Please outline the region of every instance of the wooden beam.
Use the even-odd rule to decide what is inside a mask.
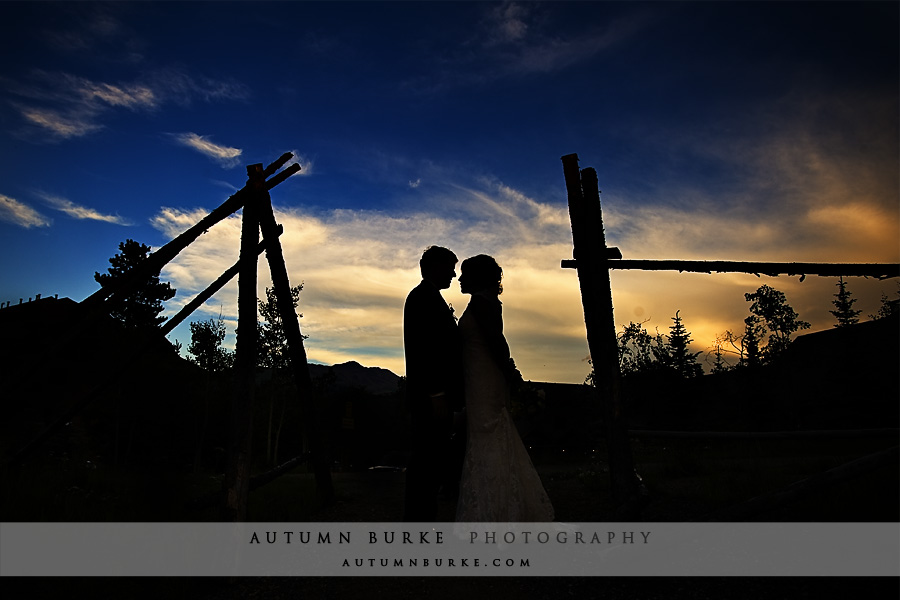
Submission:
[[[286,152],[272,163],[266,167],[263,173],[263,177],[267,179],[277,172],[280,168],[290,160],[294,155],[290,152]],[[299,165],[297,165],[297,170],[299,170]]]
[[[615,250],[606,246],[596,172],[590,168],[579,171],[577,154],[562,156],[574,246],[587,336],[594,372],[594,384],[598,388],[603,412],[613,500],[616,520],[636,520],[639,516],[639,483],[635,473],[627,430],[625,405],[621,391],[617,344],[608,263]]]
[[[246,521],[250,487],[252,451],[252,424],[256,366],[258,355],[257,342],[258,314],[257,297],[259,226],[259,206],[267,195],[262,164],[247,166],[248,182],[244,189],[249,190],[242,217],[238,283],[238,320],[234,372],[234,384],[231,408],[229,441],[227,451],[224,516],[227,520],[241,522]]]
[[[129,290],[135,283],[152,275],[158,275],[163,267],[174,258],[185,248],[213,226],[243,207],[247,199],[247,193],[246,188],[242,188],[193,226],[151,254],[141,263],[130,271],[127,275],[120,278],[114,283],[103,287],[83,300],[81,304],[85,306],[97,305],[111,295]]]
[[[135,283],[152,275],[158,275],[163,267],[172,260],[185,248],[215,225],[243,207],[248,197],[248,189],[247,185],[231,196],[222,204],[187,230],[148,256],[143,262],[113,284],[105,286],[83,300],[81,305],[88,306],[97,305],[113,294],[129,290]],[[263,184],[265,189],[270,190],[294,174],[301,170],[300,165],[295,163]],[[277,169],[293,156],[286,152],[262,173],[268,173],[268,169]]]
[[[259,222],[263,237],[277,303],[285,333],[291,367],[297,388],[302,415],[318,492],[322,504],[327,506],[334,502],[334,494],[330,463],[323,434],[319,408],[314,395],[302,333],[291,295],[289,278],[281,244],[277,234],[278,228],[269,196],[267,192],[261,196]]]
[[[850,276],[871,277],[882,279],[900,276],[900,263],[817,263],[795,262],[696,261],[686,260],[645,260],[624,259],[620,260],[608,260],[608,269],[628,270],[669,271],[705,273],[719,273],[734,272],[773,276],[784,275],[795,276],[800,274],[801,280],[808,275],[814,275],[826,277]],[[577,269],[577,260],[561,260],[561,268]]]
[[[266,189],[270,190],[290,177],[301,170],[301,166],[295,163],[276,175],[266,182]]]

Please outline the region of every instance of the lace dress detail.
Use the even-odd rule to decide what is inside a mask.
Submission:
[[[468,438],[461,480],[456,522],[548,522],[553,520],[553,508],[507,408],[509,392],[504,372],[498,365],[498,345],[506,350],[508,362],[508,347],[503,337],[499,301],[474,296],[460,320],[459,329],[462,339]]]

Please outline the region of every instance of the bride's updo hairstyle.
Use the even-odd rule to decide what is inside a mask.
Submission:
[[[466,283],[469,288],[475,291],[483,291],[496,292],[498,295],[502,293],[502,270],[493,257],[482,254],[464,260],[461,266],[462,273],[466,279]]]

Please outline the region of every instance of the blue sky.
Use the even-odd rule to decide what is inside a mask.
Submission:
[[[300,311],[310,359],[328,364],[350,360],[403,372],[400,314],[405,293],[418,282],[417,259],[433,243],[449,246],[462,258],[487,251],[504,266],[506,334],[525,379],[581,382],[588,371],[577,277],[558,265],[572,253],[560,156],[573,152],[598,171],[608,240],[628,258],[859,262],[900,261],[900,200],[898,196],[898,7],[897,3],[383,2],[0,3],[0,153],[0,301],[59,294],[79,301],[98,288],[93,278],[127,237],[158,248],[244,185],[246,164],[266,163],[291,150],[304,170],[272,192],[292,283],[304,283]],[[742,295],[765,283],[784,291],[793,307],[817,329],[830,328],[834,279],[613,272],[616,322],[641,321],[666,333],[678,309],[699,350],[708,349],[719,332],[740,329],[748,307]],[[217,226],[162,272],[179,293],[166,307],[170,315],[237,260],[239,215]],[[895,295],[897,282],[851,279],[849,286],[865,315],[876,311],[881,294]],[[232,283],[193,317],[202,320],[222,313],[234,331],[236,286]],[[466,301],[455,284],[445,295],[461,313]],[[169,336],[188,346],[187,324]],[[260,262],[260,289],[269,282],[267,266]]]

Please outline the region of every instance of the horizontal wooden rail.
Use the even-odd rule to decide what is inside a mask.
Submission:
[[[802,279],[809,275],[833,277],[846,276],[874,277],[882,279],[900,276],[900,263],[823,263],[716,261],[660,260],[612,259],[606,262],[607,268],[623,270],[670,271],[705,273],[709,274],[714,273],[736,272],[770,276],[785,275],[800,275]],[[561,261],[561,268],[577,268],[577,261],[573,259]]]

